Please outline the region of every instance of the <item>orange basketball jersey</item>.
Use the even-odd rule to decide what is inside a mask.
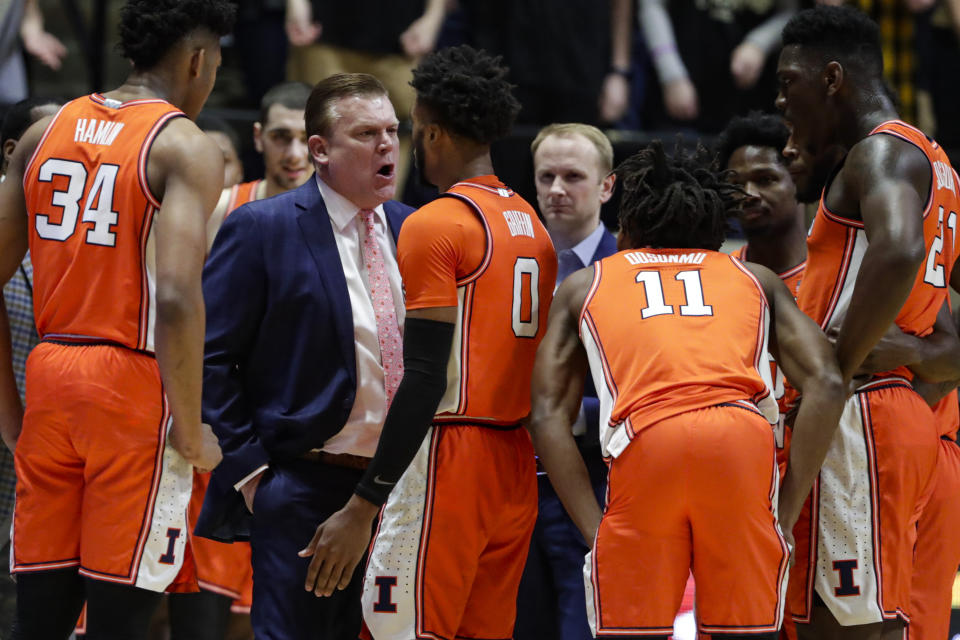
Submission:
[[[950,267],[953,263],[953,247],[960,201],[958,197],[958,177],[942,148],[918,130],[900,121],[889,121],[872,130],[871,135],[892,135],[913,144],[925,154],[931,165],[931,182],[930,193],[923,211],[923,231],[927,256],[916,277],[913,288],[896,319],[897,325],[907,333],[923,336],[931,331],[938,312],[947,296]],[[863,222],[842,217],[828,210],[823,195],[808,238],[808,259],[804,283],[798,299],[799,307],[825,330],[840,323],[847,310],[861,263],[868,244]],[[890,373],[907,377],[913,376],[905,366]]]
[[[24,171],[24,191],[29,220],[29,245],[34,267],[34,309],[39,336],[69,341],[114,343],[138,350],[152,351],[155,310],[154,248],[152,234],[154,216],[161,205],[147,184],[146,161],[153,141],[166,122],[185,115],[166,101],[154,99],[118,103],[95,93],[66,103],[52,120]]]
[[[557,273],[557,259],[551,240],[530,204],[493,176],[483,176],[456,184],[440,198],[424,206],[405,221],[398,245],[398,262],[404,282],[407,309],[454,306],[459,310],[448,370],[447,389],[437,411],[436,422],[514,425],[529,414],[531,373],[537,347],[543,336]]]
[[[728,402],[759,412],[773,425],[778,422],[778,408],[773,396],[767,354],[769,307],[760,283],[735,257],[714,251],[683,249],[646,249],[620,252],[596,263],[593,283],[586,298],[580,318],[580,336],[585,346],[600,401],[601,442],[606,455],[618,456],[639,431],[671,416]]]
[[[263,180],[260,179],[235,185],[231,188],[230,197],[226,208],[225,219],[235,210],[245,204],[257,200],[257,191],[259,186]]]
[[[799,294],[799,289],[802,281],[806,266],[806,259],[804,261],[793,267],[783,272],[777,274],[787,287],[796,300]],[[733,254],[742,261],[748,261],[747,254],[747,245],[744,245]]]
[[[774,396],[780,408],[781,417],[775,430],[775,438],[778,449],[778,457],[781,461],[784,470],[786,463],[787,450],[791,437],[791,431],[785,427],[784,416],[789,408],[784,375],[772,355],[768,354],[771,370],[771,378],[773,385]],[[804,261],[790,269],[777,274],[796,300],[806,267],[806,259]],[[742,261],[747,261],[747,244],[733,254]]]

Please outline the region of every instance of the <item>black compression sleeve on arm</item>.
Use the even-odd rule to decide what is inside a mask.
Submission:
[[[355,491],[357,495],[379,506],[385,502],[391,490],[415,456],[429,428],[446,388],[446,376],[455,327],[451,323],[408,317],[404,326],[404,374],[386,418],[375,455]]]

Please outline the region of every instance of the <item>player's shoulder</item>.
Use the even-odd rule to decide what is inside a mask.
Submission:
[[[856,180],[861,179],[867,180],[881,178],[912,177],[916,171],[925,176],[929,173],[930,160],[926,151],[916,143],[903,137],[891,135],[886,131],[881,131],[865,137],[851,147],[844,163],[842,173]]]
[[[167,122],[152,141],[149,151],[148,162],[151,169],[159,168],[166,174],[180,174],[189,179],[206,180],[207,174],[212,172],[212,167],[218,167],[218,174],[222,176],[222,152],[213,140],[197,127],[196,123],[185,117],[174,117]]]
[[[403,224],[403,231],[410,229],[418,229],[422,231],[431,233],[472,231],[483,233],[483,226],[477,213],[471,205],[457,197],[449,195],[443,195],[420,207],[408,215]]]

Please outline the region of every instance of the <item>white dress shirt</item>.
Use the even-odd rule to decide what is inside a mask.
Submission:
[[[385,387],[375,315],[368,285],[368,277],[362,253],[365,234],[359,214],[359,208],[316,177],[316,183],[327,209],[346,281],[353,320],[357,379],[356,397],[346,423],[340,431],[324,443],[321,450],[333,454],[349,454],[367,457],[373,457],[387,412]],[[396,246],[381,204],[375,208],[374,222],[376,238],[382,253],[395,306],[397,320],[402,334],[405,310],[401,279],[396,259]],[[234,485],[237,490],[268,467],[264,465],[249,474]],[[327,355],[320,353],[313,356],[321,358]]]
[[[353,320],[356,353],[357,387],[354,404],[343,429],[325,442],[321,450],[335,454],[349,454],[370,457],[374,454],[387,411],[385,386],[374,310],[368,287],[368,277],[362,254],[362,247],[365,234],[358,207],[336,192],[317,177],[316,180],[329,214],[347,285]],[[389,282],[395,305],[398,324],[402,332],[405,312],[400,275],[396,260],[396,248],[382,204],[374,209],[376,239],[383,255]]]

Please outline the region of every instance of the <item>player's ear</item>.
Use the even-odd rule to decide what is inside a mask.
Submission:
[[[263,153],[263,143],[262,139],[263,129],[263,125],[259,122],[255,122],[253,125],[253,139],[255,148],[258,153]]]
[[[616,179],[616,175],[614,172],[610,172],[602,181],[600,195],[600,202],[605,203],[609,201],[613,194]]]
[[[204,47],[194,47],[191,52],[189,64],[190,74],[190,78],[197,78],[201,76],[207,53]]]
[[[5,169],[8,166],[17,144],[17,140],[11,139],[8,139],[3,143],[2,154],[3,152],[2,165]]]
[[[325,137],[318,134],[314,134],[308,138],[307,143],[311,158],[316,166],[321,167],[326,167],[329,163],[329,144]]]
[[[831,61],[825,67],[823,73],[823,80],[827,96],[837,94],[844,81],[845,77],[845,71],[842,65],[836,61]]]

